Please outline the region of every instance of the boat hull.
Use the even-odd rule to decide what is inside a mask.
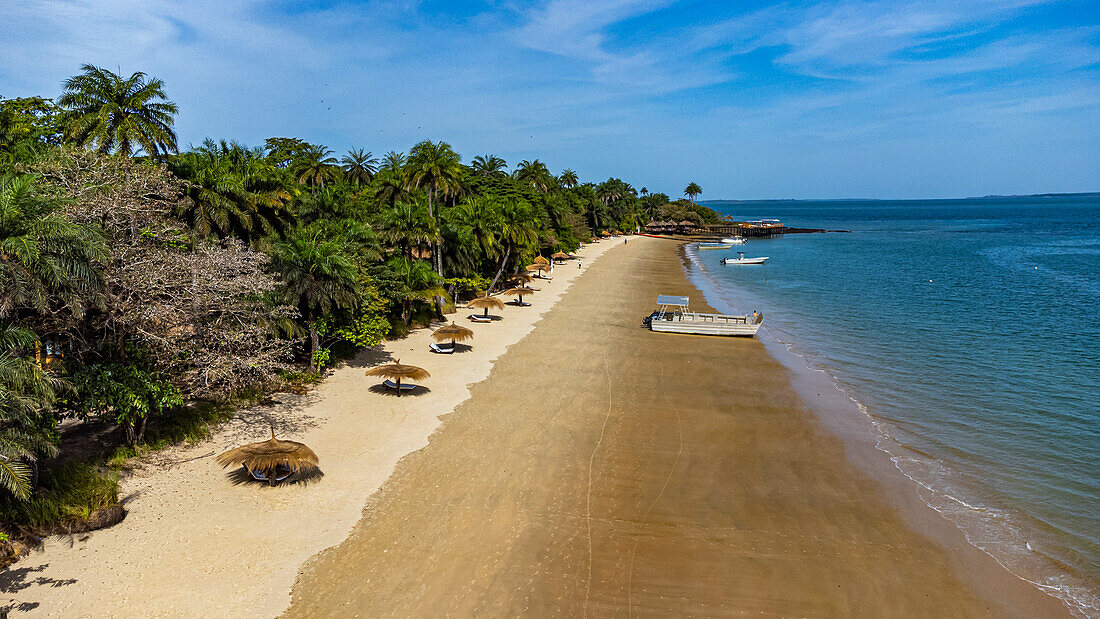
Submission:
[[[721,264],[728,265],[745,265],[764,264],[769,257],[761,257],[759,258],[735,259],[727,258],[723,259]]]
[[[677,315],[669,319],[652,318],[649,323],[650,329],[655,332],[721,336],[733,336],[754,337],[760,326],[760,322],[754,322],[748,317],[739,317],[707,314],[709,315],[697,315],[698,319],[683,319]]]

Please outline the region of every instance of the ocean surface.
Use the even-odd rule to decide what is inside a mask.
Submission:
[[[915,201],[817,201],[705,202],[709,206],[738,220],[777,218],[789,226],[851,231],[846,233],[798,234],[755,240],[729,251],[688,251],[699,268],[694,275],[712,305],[726,311],[766,313],[761,336],[770,346],[783,345],[810,368],[827,373],[835,385],[873,424],[876,443],[914,483],[922,498],[958,525],[971,541],[1016,574],[1061,597],[1080,615],[1100,617],[1100,195]],[[719,259],[737,252],[770,258],[764,266],[722,266]]]

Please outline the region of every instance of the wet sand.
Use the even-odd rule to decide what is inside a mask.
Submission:
[[[883,485],[848,462],[843,441],[824,430],[791,389],[788,374],[757,340],[653,334],[639,325],[658,293],[687,294],[700,309],[702,296],[685,279],[672,242],[640,239],[594,263],[530,335],[508,351],[431,438],[428,446],[406,457],[370,502],[348,540],[307,562],[295,586],[289,616],[547,615],[709,615],[756,614],[792,616],[1061,616],[1065,607],[974,553],[947,547],[914,530],[886,497]],[[966,572],[974,566],[984,572],[976,585]]]

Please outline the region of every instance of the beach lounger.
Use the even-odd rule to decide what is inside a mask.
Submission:
[[[433,352],[441,354],[453,354],[455,351],[455,347],[450,345],[442,345],[435,343],[431,343],[429,347]]]
[[[467,317],[473,322],[486,323],[492,322],[492,319],[489,317],[475,314]]]
[[[397,384],[392,380],[386,379],[383,384],[386,388],[397,390]],[[411,391],[415,389],[416,385],[412,384],[404,383],[400,386],[402,392]]]
[[[287,467],[280,465],[276,467],[275,474],[275,481],[283,481],[292,475],[293,471]],[[269,482],[270,479],[266,471],[258,469],[252,470],[248,470],[246,466],[246,470],[252,478],[258,481]]]

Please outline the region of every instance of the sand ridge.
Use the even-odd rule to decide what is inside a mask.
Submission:
[[[439,356],[428,351],[430,330],[423,330],[371,350],[335,371],[321,386],[304,396],[277,394],[278,405],[245,410],[205,442],[156,454],[122,484],[122,494],[130,513],[118,526],[89,534],[47,539],[43,547],[0,575],[6,608],[34,615],[139,617],[174,616],[262,617],[278,615],[290,602],[290,591],[300,565],[317,552],[341,542],[360,518],[369,497],[383,484],[403,456],[425,446],[443,417],[469,396],[468,386],[488,377],[494,361],[525,336],[582,273],[603,254],[622,243],[617,239],[588,245],[579,252],[583,269],[574,260],[556,267],[552,278],[531,283],[542,291],[526,299],[532,307],[507,306],[493,324],[470,323],[467,309],[448,317],[475,330],[470,349]],[[270,423],[281,437],[304,442],[318,453],[324,477],[309,483],[273,488],[255,484],[234,485],[213,461],[213,456],[233,446],[266,438]],[[430,392],[399,398],[379,391],[376,379],[363,377],[363,369],[392,358],[429,369],[433,377],[421,382]]]

